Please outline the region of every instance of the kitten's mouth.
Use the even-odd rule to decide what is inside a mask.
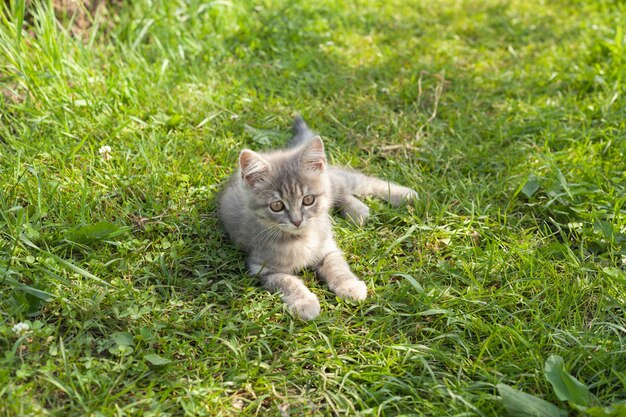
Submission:
[[[303,223],[298,226],[293,225],[289,224],[282,227],[281,226],[282,231],[292,235],[298,235],[304,232],[307,227],[307,223]]]

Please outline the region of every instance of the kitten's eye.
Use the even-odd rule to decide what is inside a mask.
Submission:
[[[308,195],[303,198],[303,204],[307,206],[308,206],[312,205],[315,201],[315,196],[311,195]]]
[[[270,204],[270,209],[274,212],[279,212],[283,210],[284,208],[284,204],[280,201],[276,201],[271,203]]]

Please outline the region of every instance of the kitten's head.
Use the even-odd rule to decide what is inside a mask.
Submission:
[[[312,139],[303,147],[262,156],[250,150],[243,150],[239,156],[240,170],[243,186],[247,191],[249,208],[261,223],[270,228],[297,235],[308,228],[316,218],[327,215],[332,199],[330,184],[326,171],[326,162],[323,143],[319,136]]]

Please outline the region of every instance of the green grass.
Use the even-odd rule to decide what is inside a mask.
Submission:
[[[345,415],[496,416],[506,414],[495,384],[504,383],[582,415],[556,397],[542,370],[551,354],[563,356],[567,370],[590,388],[594,405],[607,405],[626,400],[626,52],[624,30],[626,8],[621,1],[415,1],[217,2],[153,0],[128,2],[98,12],[89,30],[73,35],[71,16],[56,18],[46,2],[32,2],[22,20],[21,1],[12,1],[0,18],[0,415]],[[362,229],[336,218],[336,236],[355,272],[367,282],[371,296],[362,304],[340,301],[308,272],[305,278],[322,303],[321,317],[304,323],[288,315],[279,296],[265,291],[245,272],[244,257],[224,236],[215,214],[216,193],[234,168],[239,149],[279,146],[288,138],[291,118],[297,111],[325,138],[330,160],[414,187],[422,197],[415,207],[396,209],[371,200],[372,218]],[[32,329],[20,337],[11,328],[25,320]],[[102,160],[97,149],[112,146],[112,160]],[[101,236],[80,227],[100,222]]]

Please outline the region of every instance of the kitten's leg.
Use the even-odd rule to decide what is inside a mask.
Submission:
[[[389,181],[385,181],[377,178],[363,175],[360,186],[356,188],[356,195],[369,195],[384,199],[394,206],[399,206],[403,204],[408,204],[417,199],[418,195],[416,191]]]
[[[254,273],[259,273],[264,287],[271,292],[281,292],[283,300],[291,312],[295,312],[301,320],[310,320],[318,316],[320,312],[320,305],[317,298],[306,286],[299,278],[293,275],[279,272],[265,271],[255,265],[251,265],[250,270]]]
[[[363,225],[366,221],[369,216],[369,207],[362,202],[357,198],[352,195],[344,195],[339,203],[340,211],[341,216],[352,221],[354,223],[358,225]]]
[[[418,198],[417,192],[407,187],[402,186],[392,182],[379,179],[375,177],[371,177],[349,169],[337,167],[332,167],[328,170],[333,187],[333,192],[340,201],[344,194],[352,194],[358,196],[369,195],[384,199],[394,206],[412,202]]]
[[[342,254],[340,250],[328,252],[317,267],[317,271],[321,278],[327,282],[330,289],[341,298],[347,298],[355,300],[364,300],[367,296],[367,287],[365,283],[357,278],[352,272]]]

